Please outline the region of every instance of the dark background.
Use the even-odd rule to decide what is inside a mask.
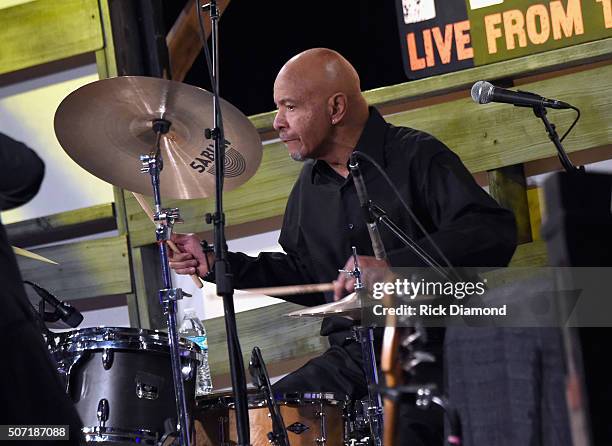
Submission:
[[[306,49],[316,47],[327,47],[338,51],[354,65],[361,77],[362,91],[407,81],[403,68],[400,42],[397,25],[395,0],[336,0],[325,2],[310,2],[295,0],[268,0],[264,1],[244,0],[232,0],[219,21],[220,95],[248,115],[275,110],[272,98],[273,83],[278,71],[289,58]],[[202,52],[183,82],[211,89]],[[165,28],[169,30],[185,4],[185,0],[163,1]],[[187,1],[195,7],[194,0]]]

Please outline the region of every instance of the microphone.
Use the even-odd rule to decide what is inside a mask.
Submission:
[[[54,295],[39,285],[30,281],[25,280],[24,283],[29,284],[40,297],[54,308],[56,315],[70,327],[75,328],[83,321],[83,315],[76,309],[69,304],[62,302]]]
[[[372,212],[370,212],[371,202],[368,197],[368,195],[364,180],[359,167],[356,152],[353,152],[350,157],[349,165],[353,178],[359,201],[364,214],[364,217],[370,237],[373,250],[375,257],[380,260],[385,260],[387,256],[378,227],[376,223],[376,219]]]
[[[533,93],[509,90],[497,87],[486,81],[478,81],[472,86],[471,93],[472,99],[479,104],[486,104],[492,102],[506,103],[522,107],[546,107],[556,109],[568,109],[573,107],[569,104],[558,100],[545,98]]]

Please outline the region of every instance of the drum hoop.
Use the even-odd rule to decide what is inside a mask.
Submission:
[[[109,427],[88,426],[82,428],[82,432],[86,435],[86,441],[95,443],[98,442],[131,442],[143,445],[157,445],[158,434],[150,430],[128,430]]]
[[[139,329],[116,327],[93,327],[61,333],[55,336],[55,346],[52,350],[57,354],[80,354],[84,352],[107,349],[118,350],[148,351],[169,354],[169,341],[166,333],[155,330]],[[202,360],[201,349],[197,344],[182,337],[179,342],[181,356],[198,360]]]
[[[274,397],[278,405],[306,405],[323,403],[328,406],[337,406],[344,407],[350,402],[349,398],[339,396],[331,392],[275,392]],[[222,394],[212,394],[199,398],[197,402],[199,408],[208,409],[220,409],[227,408],[232,409],[235,405],[232,393],[224,393]],[[267,406],[266,402],[263,396],[258,393],[250,393],[248,397],[248,405],[249,409],[253,409]]]

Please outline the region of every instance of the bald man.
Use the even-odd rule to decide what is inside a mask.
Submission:
[[[387,212],[388,216],[433,257],[442,263],[439,254],[432,247],[432,242],[439,246],[451,263],[458,266],[504,266],[510,259],[516,246],[516,229],[512,212],[503,209],[477,185],[457,156],[432,136],[410,128],[396,127],[387,123],[376,109],[369,107],[361,92],[359,76],[349,62],[334,50],[319,48],[299,53],[283,66],[274,82],[274,99],[278,109],[274,126],[293,159],[305,163],[289,197],[279,241],[285,253],[261,253],[256,259],[237,252],[228,255],[237,288],[337,281],[333,296],[314,295],[286,298],[304,305],[314,305],[340,298],[353,290],[354,282],[337,273],[339,267],[352,267],[351,246],[357,247],[363,269],[386,266],[387,262],[374,259],[370,240],[348,165],[350,154],[356,150],[370,155],[386,172],[429,234],[428,239],[402,207],[384,180],[371,165],[363,162],[361,168],[372,200]],[[337,317],[324,319],[320,333],[329,338],[330,349],[274,385],[277,391],[322,391],[343,394],[356,399],[367,394],[360,347],[351,337],[352,320]],[[401,425],[405,431],[400,444],[422,445],[441,444],[441,415],[433,419],[419,409],[404,415]],[[196,237],[177,235],[173,238],[185,253],[173,256],[171,267],[179,274],[197,274],[214,281],[214,271],[209,273],[205,256]],[[421,260],[388,231],[382,229],[381,233],[390,265],[396,267],[423,266]],[[424,380],[442,383],[441,366],[425,368]],[[431,335],[434,352],[441,361],[441,335]],[[214,260],[209,252],[209,264]]]

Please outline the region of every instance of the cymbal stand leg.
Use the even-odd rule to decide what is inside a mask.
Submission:
[[[367,417],[374,446],[382,446],[383,436],[383,406],[381,396],[377,389],[379,384],[378,372],[373,343],[374,339],[373,334],[373,328],[360,326],[361,327],[355,327],[354,331],[356,340],[360,343],[362,351],[364,370],[367,386],[368,384],[368,402]],[[356,247],[352,246],[352,252],[354,263],[354,269],[350,271],[341,270],[339,271],[355,278],[355,291],[360,301],[363,302],[365,297],[366,289],[362,279],[360,267]]]
[[[363,358],[364,370],[368,387],[368,402],[367,419],[369,424],[372,437],[372,441],[375,446],[381,446],[383,438],[383,408],[381,394],[376,390],[379,384],[378,371],[374,352],[373,339],[373,329],[370,327],[357,327],[356,332],[357,338],[361,346]]]
[[[171,123],[163,119],[153,120],[153,129],[157,137],[154,152],[140,157],[142,164],[141,172],[150,174],[155,204],[156,239],[159,247],[163,284],[164,288],[159,291],[160,304],[167,319],[168,336],[170,347],[172,371],[176,406],[178,417],[178,427],[180,445],[187,446],[191,445],[189,436],[190,430],[186,398],[183,383],[181,368],[178,333],[177,328],[177,301],[183,298],[182,288],[172,288],[172,278],[168,260],[167,241],[170,237],[174,223],[180,221],[179,209],[162,209],[160,190],[160,173],[163,168],[163,161],[160,149],[161,136],[169,131]]]

